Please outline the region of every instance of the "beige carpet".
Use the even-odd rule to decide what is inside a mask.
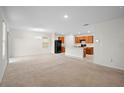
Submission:
[[[14,63],[9,64],[5,73],[4,78],[0,86],[13,87],[30,87],[32,86],[37,87],[41,86],[51,87],[55,86],[56,87],[61,87],[66,86],[64,87],[79,86],[79,87],[86,86],[124,86],[124,71],[119,70],[106,67],[97,65],[92,63],[76,59],[57,54],[58,55],[46,55],[36,56],[24,57],[16,58],[16,62]]]

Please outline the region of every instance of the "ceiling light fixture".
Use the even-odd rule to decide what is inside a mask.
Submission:
[[[66,19],[69,17],[66,13],[64,16],[65,20]]]
[[[96,40],[97,44],[99,41],[100,40]]]
[[[90,33],[90,31],[87,32]]]

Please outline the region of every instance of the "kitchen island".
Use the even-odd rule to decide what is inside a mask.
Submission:
[[[84,58],[83,47],[72,46],[74,47],[67,48],[65,54],[65,55],[69,56],[83,59]]]

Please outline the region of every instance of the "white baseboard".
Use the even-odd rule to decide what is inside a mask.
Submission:
[[[66,54],[64,55],[69,57],[78,59],[83,60],[84,58],[79,57],[71,55],[68,55]]]
[[[4,63],[4,61],[0,68],[0,82],[1,84],[5,71],[7,66],[7,62]]]
[[[124,68],[119,68],[121,67],[107,65],[103,64],[97,63],[93,61],[92,63],[95,64],[102,66],[108,67],[114,69],[120,70],[124,70]],[[66,56],[77,59],[82,60],[86,60],[84,58],[76,57],[77,56],[67,55],[66,53],[65,57]],[[91,62],[89,61],[87,60],[87,62]]]

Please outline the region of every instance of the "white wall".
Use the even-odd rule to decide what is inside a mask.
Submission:
[[[123,57],[124,53],[124,18],[119,18],[121,19],[115,19],[100,23],[93,25],[91,25],[88,29],[88,27],[85,29],[83,30],[86,31],[90,30],[94,36],[94,46],[93,44],[94,48],[94,63],[110,67],[124,70],[124,55]],[[80,53],[81,49],[79,48],[77,49],[73,47],[74,45],[74,39],[73,35],[66,35],[65,38],[65,55],[71,56],[79,58],[81,58],[81,51]],[[95,42],[95,40],[99,40],[99,43]]]
[[[34,55],[45,54],[51,53],[51,44],[52,46],[51,41],[51,34],[38,32],[26,31],[10,31],[9,34],[9,57],[13,57],[24,56]],[[47,48],[43,48],[42,45],[42,41],[43,41],[42,37],[45,37],[43,36],[48,37],[49,41],[49,47]],[[37,39],[36,37],[41,37],[41,39]]]
[[[3,20],[4,20],[3,16],[2,12],[3,14],[1,7],[0,10],[0,83],[4,74],[5,68],[6,70],[7,62],[7,37],[5,37],[6,39],[5,41],[5,45],[4,50],[5,48],[4,57],[3,54]],[[5,34],[6,35],[7,35],[6,31]]]
[[[55,52],[55,40],[57,40],[55,33],[52,33],[52,35],[51,39],[52,37],[51,42],[51,53],[54,54]]]
[[[95,63],[107,66],[116,68],[121,69],[123,69],[124,71],[124,18],[119,18],[121,19],[117,19],[94,25],[95,29],[94,30],[96,38],[95,36],[95,38],[99,40],[99,43],[95,43],[95,59],[94,61]]]
[[[2,62],[2,18],[0,14],[0,81],[2,78],[2,64],[1,66]]]

